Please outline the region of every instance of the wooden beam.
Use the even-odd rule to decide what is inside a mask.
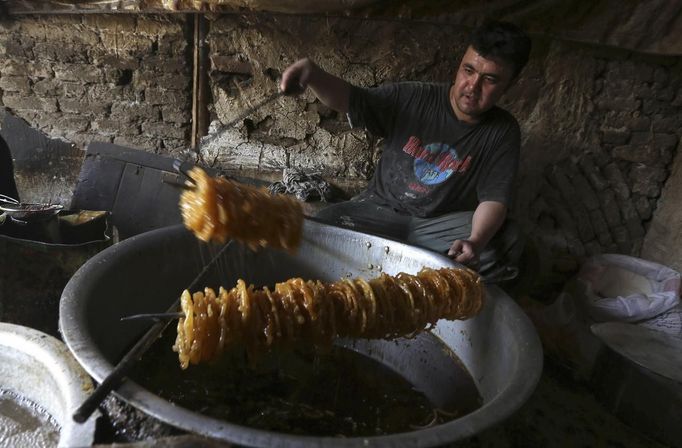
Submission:
[[[208,93],[208,71],[210,67],[208,55],[208,48],[205,42],[208,29],[208,22],[203,14],[193,14],[193,64],[192,113],[192,122],[191,149],[197,150],[202,137],[206,135],[208,130],[208,103],[210,99]]]

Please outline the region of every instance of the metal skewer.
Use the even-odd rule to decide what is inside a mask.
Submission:
[[[158,320],[138,341],[119,362],[109,375],[101,382],[94,391],[81,405],[72,415],[73,420],[79,423],[85,422],[109,393],[119,387],[125,379],[128,372],[134,365],[161,335],[172,320]],[[186,289],[190,290],[194,289],[203,276],[217,261],[229,247],[233,244],[233,240],[229,240],[202,270]],[[168,310],[167,313],[182,314],[177,312],[180,301],[178,298]]]
[[[174,170],[178,173],[183,175],[186,179],[186,183],[181,186],[190,188],[187,184],[187,183],[194,184],[195,184],[194,180],[192,178],[189,174],[186,168],[183,167],[183,162],[180,160],[176,159],[175,161],[174,159],[172,166]]]
[[[172,320],[180,318],[184,316],[184,312],[172,312],[168,313],[145,313],[127,316],[121,318],[120,321],[127,321],[145,319],[151,319],[155,320],[160,321]]]
[[[204,145],[214,140],[218,136],[220,135],[220,131],[232,127],[255,112],[257,110],[269,103],[288,93],[278,90],[256,104],[247,104],[250,106],[227,123],[221,125],[219,130],[213,135],[204,138],[202,145]],[[173,163],[173,169],[177,172],[185,176],[189,184],[174,184],[174,186],[187,189],[191,189],[194,182],[181,160],[175,160]]]
[[[260,108],[282,96],[288,94],[279,90],[255,104],[251,105],[236,117],[227,123],[223,124],[214,134],[203,138],[201,142],[201,147],[211,142],[220,136],[222,131],[232,127],[247,117]]]
[[[20,203],[18,200],[12,197],[2,194],[0,194],[0,201],[9,203],[17,205],[21,204]]]

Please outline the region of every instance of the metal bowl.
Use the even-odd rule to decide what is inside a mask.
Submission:
[[[484,403],[477,410],[447,423],[429,428],[383,436],[338,438],[304,436],[266,431],[219,420],[175,405],[131,381],[126,382],[117,390],[117,395],[136,407],[165,422],[188,431],[246,446],[269,447],[371,447],[438,446],[469,437],[507,418],[525,402],[536,386],[542,369],[542,350],[535,330],[520,308],[496,286],[488,287],[488,300],[478,317],[464,321],[440,321],[432,332],[411,340],[372,341],[368,353],[408,379],[418,376],[433,389],[427,395],[447,394],[454,390],[441,366],[430,361],[437,358],[429,347],[447,345],[459,358],[473,378]],[[63,292],[60,308],[60,329],[66,343],[83,366],[99,383],[103,380],[130,346],[149,326],[143,322],[120,322],[121,317],[134,314],[164,311],[173,303],[211,257],[205,245],[201,244],[180,225],[152,231],[126,240],[105,250],[88,261],[72,278]],[[303,243],[295,255],[273,250],[248,251],[235,244],[221,259],[219,272],[209,272],[203,285],[232,285],[239,277],[256,285],[270,285],[294,276],[333,282],[345,276],[375,277],[382,271],[394,276],[400,272],[415,273],[425,266],[433,267],[454,266],[452,260],[432,252],[386,239],[312,222],[306,220]],[[409,356],[411,344],[423,344],[427,351],[426,356],[416,359]]]
[[[0,201],[0,216],[5,215],[11,217],[12,219],[24,222],[40,221],[47,220],[55,216],[63,209],[63,205],[54,204],[20,203]]]
[[[59,423],[60,429],[59,447],[91,446],[94,440],[96,417],[91,418],[83,424],[74,424],[69,415],[92,391],[92,381],[75,361],[62,342],[44,333],[31,328],[7,323],[0,323],[0,388],[14,393],[29,400],[43,408]]]

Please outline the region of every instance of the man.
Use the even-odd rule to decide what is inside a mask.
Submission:
[[[515,266],[523,247],[519,231],[506,218],[512,197],[512,189],[519,158],[520,134],[518,122],[508,113],[495,105],[511,85],[527,62],[530,50],[530,39],[514,25],[492,21],[474,31],[452,84],[405,82],[366,89],[358,88],[324,71],[308,59],[299,60],[283,72],[280,89],[288,93],[300,93],[309,87],[324,104],[347,115],[352,127],[362,127],[385,140],[382,156],[367,190],[350,201],[324,208],[318,216],[335,224],[383,235],[446,254],[456,261],[478,269],[482,274],[498,278],[513,278],[517,272]]]
[[[0,135],[0,194],[10,197],[17,200],[19,199],[14,177],[13,164],[10,151],[4,139]]]

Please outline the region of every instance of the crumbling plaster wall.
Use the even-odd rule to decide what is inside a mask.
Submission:
[[[501,104],[517,116],[523,131],[522,164],[514,215],[523,222],[544,261],[540,267],[561,277],[574,271],[583,256],[600,252],[639,253],[677,153],[682,123],[681,58],[655,56],[534,36],[534,48],[530,63]],[[277,79],[288,64],[308,55],[325,69],[363,87],[399,80],[449,81],[458,62],[468,30],[440,23],[255,15],[224,15],[211,18],[206,43],[209,49],[212,129],[195,158],[203,164],[272,179],[280,176],[283,167],[296,167],[320,173],[354,193],[365,185],[380,154],[381,142],[360,130],[349,130],[345,118],[323,106],[309,92],[300,97],[280,97],[228,130],[220,126],[276,90]],[[188,157],[191,102],[188,22],[184,16],[95,15],[24,17],[0,26],[0,100],[6,108],[50,135],[83,145],[93,140],[106,140],[163,154]]]

